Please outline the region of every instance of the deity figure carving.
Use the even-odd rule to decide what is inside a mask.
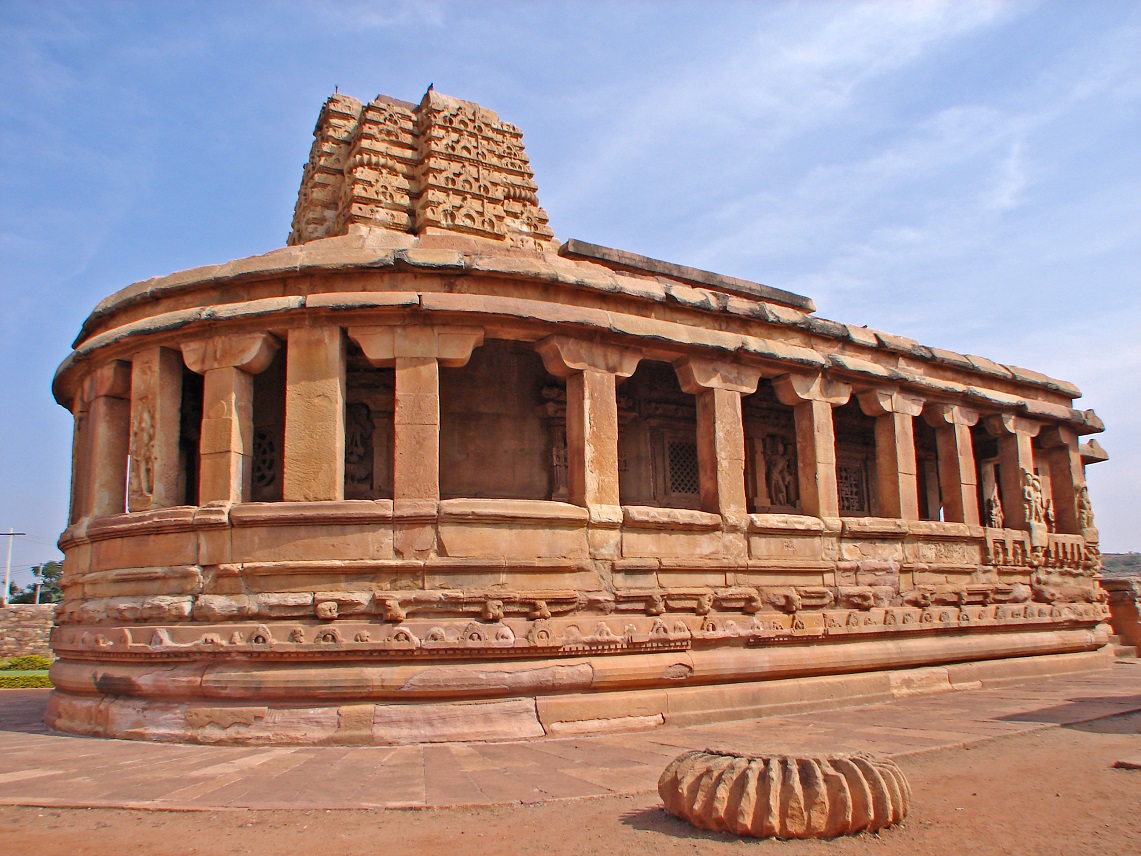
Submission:
[[[373,461],[372,438],[374,427],[372,422],[370,409],[366,403],[350,403],[346,409],[345,469],[347,493],[354,497],[362,497],[368,495],[372,488],[373,474]]]
[[[992,486],[990,494],[986,501],[986,511],[987,525],[989,528],[1000,529],[1004,528],[1004,515],[1000,496],[997,483]]]
[[[795,453],[793,446],[787,439],[779,435],[767,435],[763,441],[766,484],[771,505],[781,507],[796,507],[799,499],[798,495]]]
[[[1036,547],[1044,547],[1048,542],[1049,523],[1048,518],[1054,517],[1050,501],[1046,498],[1040,476],[1023,468],[1021,474],[1022,493],[1025,517],[1030,534],[1031,546]]]
[[[1076,499],[1078,520],[1079,528],[1083,531],[1094,528],[1094,517],[1091,502],[1087,485],[1083,483],[1079,486]]]
[[[145,401],[143,406],[140,418],[137,424],[133,445],[134,451],[132,458],[131,478],[134,486],[143,496],[150,497],[154,495],[154,468],[155,440],[154,421],[149,401]]]

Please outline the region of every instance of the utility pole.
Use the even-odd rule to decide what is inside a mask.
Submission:
[[[14,537],[27,535],[23,532],[17,533],[10,527],[9,531],[7,534],[8,539],[7,556],[2,603],[4,607],[9,606],[10,596],[10,585],[11,569],[12,549]]]

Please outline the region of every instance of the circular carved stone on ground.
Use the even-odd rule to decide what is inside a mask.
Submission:
[[[873,832],[902,821],[910,803],[910,788],[901,770],[893,761],[866,755],[840,755],[812,758],[783,756],[753,757],[725,750],[687,751],[669,764],[658,781],[658,791],[668,812],[702,829],[761,838],[828,838],[867,831]]]

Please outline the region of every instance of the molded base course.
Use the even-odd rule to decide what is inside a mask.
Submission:
[[[423,702],[412,704],[351,704],[323,707],[253,706],[219,702],[176,703],[141,699],[85,697],[54,691],[44,720],[54,728],[78,734],[166,742],[234,744],[384,745],[457,741],[506,741],[644,729],[664,724],[679,725],[752,718],[875,703],[910,695],[997,686],[1042,678],[1109,668],[1114,660],[1109,646],[1094,651],[1014,658],[910,669],[715,685],[463,702]]]

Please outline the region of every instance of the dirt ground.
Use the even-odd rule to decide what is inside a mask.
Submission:
[[[905,758],[900,762],[913,787],[913,803],[906,823],[882,833],[826,842],[749,841],[700,831],[664,813],[655,794],[484,808],[413,811],[261,811],[183,812],[0,807],[0,852],[7,854],[94,856],[129,854],[301,854],[311,856],[398,852],[403,856],[456,853],[465,856],[505,856],[509,854],[686,854],[778,853],[788,856],[838,854],[1062,854],[1138,856],[1141,852],[1141,772],[1113,768],[1114,760],[1141,754],[1141,712],[994,741],[968,749],[948,749]]]

